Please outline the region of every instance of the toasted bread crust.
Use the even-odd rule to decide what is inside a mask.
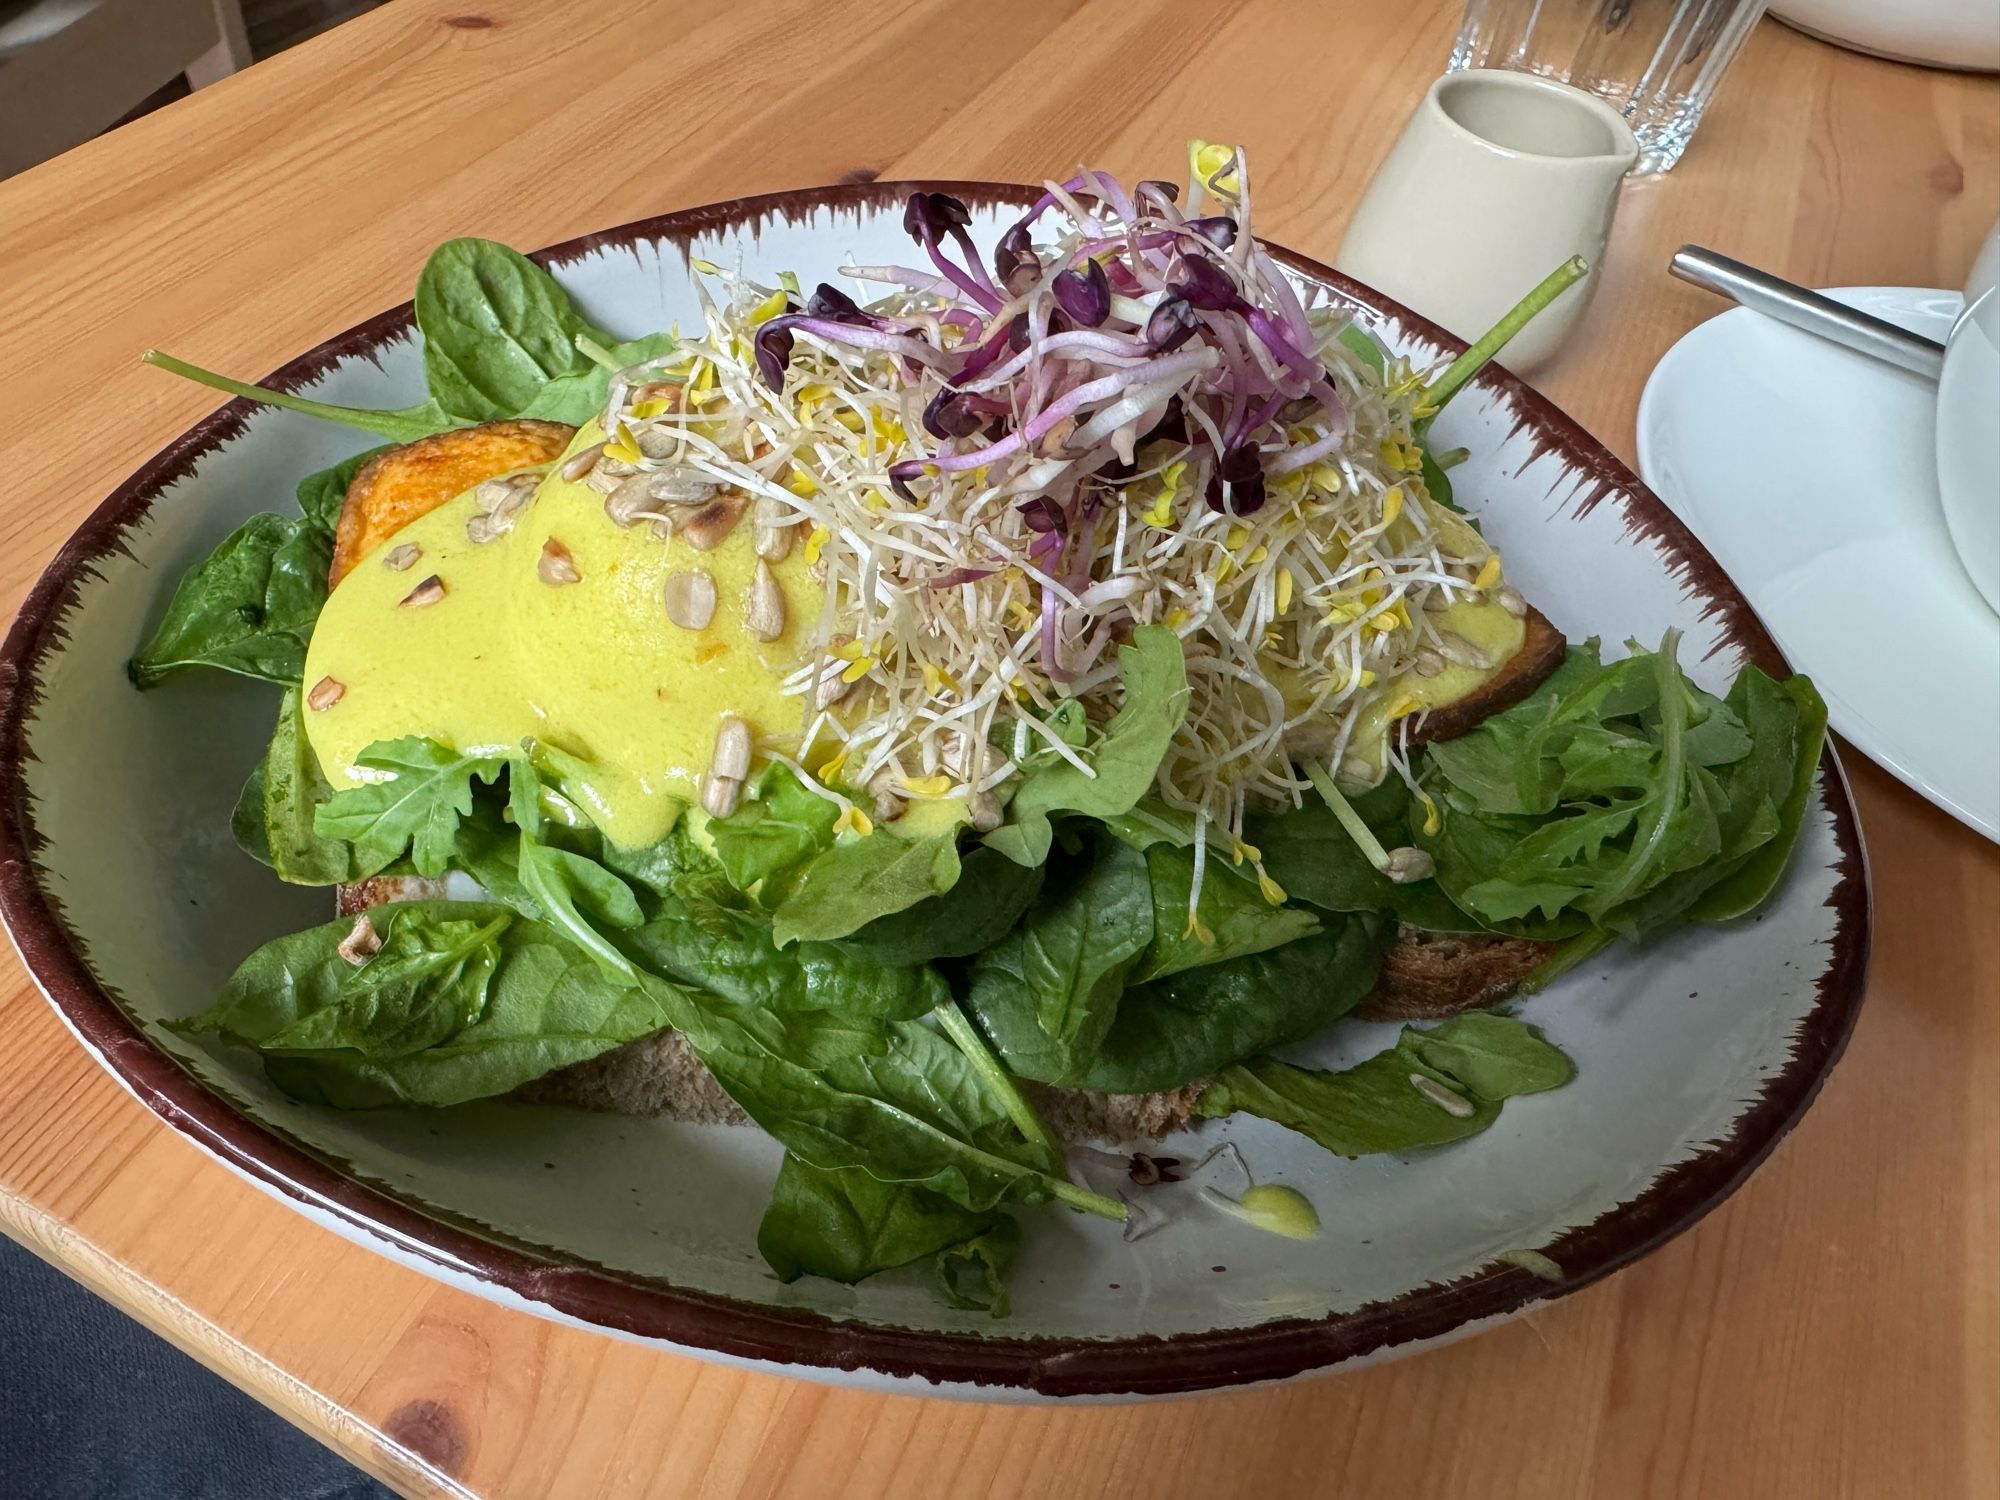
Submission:
[[[1563,636],[1544,615],[1530,605],[1524,617],[1525,637],[1521,646],[1499,671],[1472,693],[1452,703],[1436,707],[1411,724],[1407,742],[1417,744],[1454,738],[1476,728],[1484,719],[1524,699],[1542,683],[1563,660],[1568,646]]]
[[[1499,935],[1433,933],[1404,927],[1387,954],[1377,984],[1356,1010],[1358,1018],[1373,1020],[1440,1019],[1499,1002],[1512,994],[1555,945]]]
[[[329,580],[334,585],[362,559],[400,529],[486,479],[555,459],[568,444],[575,430],[565,424],[517,418],[450,430],[394,447],[364,463],[350,484],[338,521]]]

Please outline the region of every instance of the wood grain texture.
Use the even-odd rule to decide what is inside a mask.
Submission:
[[[858,1394],[722,1369],[504,1311],[351,1247],[260,1195],[178,1139],[96,1068],[9,959],[0,971],[0,1224],[292,1418],[412,1494],[761,1497],[983,1494],[1945,1497],[2000,1494],[2000,852],[1852,756],[1879,904],[1871,996],[1847,1056],[1810,1118],[1746,1188],[1696,1230],[1609,1282],[1474,1341],[1358,1374],[1192,1403],[1061,1409],[986,1408]],[[676,206],[855,175],[1034,178],[1083,158],[1123,173],[1172,172],[1186,135],[1244,141],[1258,167],[1264,232],[1330,256],[1350,204],[1444,56],[1458,6],[1321,0],[1020,0],[1004,6],[892,0],[858,11],[789,0],[579,7],[548,0],[403,0],[0,186],[1,598],[10,608],[78,517],[212,400],[135,362],[150,343],[216,367],[257,373],[406,294],[422,256],[451,233],[485,233],[528,247]],[[1627,193],[1597,307],[1542,386],[1628,458],[1638,392],[1654,361],[1716,304],[1663,274],[1672,247],[1694,239],[1809,283],[1955,284],[2000,204],[2000,83],[1865,60],[1769,25],[1752,38],[1684,165]]]

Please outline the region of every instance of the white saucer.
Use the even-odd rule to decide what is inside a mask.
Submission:
[[[1749,598],[1795,667],[1811,676],[1828,703],[1832,728],[1907,784],[1988,838],[2000,839],[2000,617],[1985,605],[1956,557],[1938,500],[1933,435],[1936,390],[1926,382],[1739,308],[1691,330],[1666,354],[1647,382],[1638,412],[1638,464],[1645,481],[1697,534]],[[1837,299],[1942,342],[1962,304],[1958,292],[1860,286],[1828,291]]]

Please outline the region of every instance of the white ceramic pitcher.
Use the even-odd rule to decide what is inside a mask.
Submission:
[[[1433,84],[1363,196],[1336,257],[1338,269],[1386,293],[1467,340],[1476,339],[1563,261],[1580,254],[1590,271],[1515,337],[1501,359],[1514,370],[1530,369],[1553,353],[1584,312],[1595,286],[1623,178],[1639,156],[1637,143],[1623,119],[1605,102],[1565,84],[1510,71],[1472,70],[1447,75]]]

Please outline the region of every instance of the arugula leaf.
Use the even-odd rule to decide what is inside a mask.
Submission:
[[[1267,902],[1256,884],[1242,877],[1210,851],[1197,912],[1207,936],[1194,930],[1188,920],[1194,861],[1193,851],[1162,844],[1149,848],[1144,856],[1150,884],[1153,917],[1151,941],[1129,977],[1133,984],[1279,946],[1320,930],[1318,920],[1309,912]]]
[[[345,918],[262,945],[237,969],[215,1006],[174,1026],[188,1035],[215,1035],[263,1051],[272,1080],[293,1096],[349,1109],[393,1104],[446,1105],[507,1093],[521,1084],[655,1031],[668,1023],[667,1006],[653,989],[608,987],[590,959],[549,928],[489,903],[421,902],[390,905],[369,914],[383,941],[382,951],[358,968],[337,953],[352,924]]]
[[[332,796],[303,728],[299,688],[291,685],[283,693],[276,728],[257,776],[260,798],[258,821],[266,861],[282,880],[297,884],[323,886],[357,881],[379,872],[398,856],[394,854],[365,858],[346,840],[322,837],[315,828],[316,813]]]
[[[200,367],[159,350],[147,350],[142,361],[227,394],[365,431],[395,443],[409,442],[460,425],[437,401],[429,398],[406,408],[382,410],[339,406],[238,380]]]
[[[920,964],[885,964],[851,952],[842,944],[804,941],[781,953],[773,940],[768,919],[753,911],[716,906],[696,910],[689,901],[671,893],[662,895],[653,916],[629,936],[629,951],[652,972],[698,987],[733,1004],[788,1010],[831,1010],[852,1017],[906,1020],[926,1015],[950,998],[942,976]]]
[[[1243,838],[1259,850],[1266,870],[1290,898],[1329,912],[1390,911],[1410,925],[1432,931],[1479,931],[1480,923],[1457,908],[1432,879],[1396,884],[1376,869],[1325,803],[1313,799],[1296,808],[1246,818]],[[1386,849],[1412,844],[1408,790],[1393,776],[1377,787],[1349,798],[1350,804]]]
[[[797,883],[798,874],[809,862],[834,845],[833,827],[840,811],[831,801],[809,790],[787,766],[773,762],[760,774],[750,794],[729,817],[709,821],[707,834],[721,868],[739,891],[756,892],[766,907],[776,907]]]
[[[883,1182],[859,1167],[822,1172],[787,1154],[758,1232],[758,1249],[781,1281],[789,1282],[808,1274],[849,1283],[965,1245],[1012,1218],[997,1212],[974,1213],[938,1194],[901,1184]]]
[[[612,984],[627,986],[640,983],[640,973],[621,949],[597,929],[596,922],[618,929],[637,928],[645,918],[629,887],[615,874],[582,854],[549,846],[522,832],[518,842],[516,872],[522,894],[533,903],[541,918],[594,959]]]
[[[414,300],[416,319],[423,336],[426,381],[439,407],[464,423],[512,418],[527,410],[554,378],[587,373],[592,363],[576,348],[576,336],[593,332],[559,284],[548,273],[517,252],[494,241],[468,237],[449,240],[433,251],[419,274]]]
[[[1122,1094],[1174,1089],[1248,1057],[1307,1038],[1351,1010],[1373,986],[1395,924],[1377,913],[1328,914],[1322,931],[1271,950],[1189,970],[1127,989],[1095,1058],[1069,1081],[1078,1087]]]
[[[1504,1099],[1559,1088],[1575,1074],[1570,1060],[1531,1027],[1509,1016],[1473,1010],[1427,1030],[1406,1026],[1396,1045],[1352,1068],[1338,1072],[1302,1068],[1267,1058],[1223,1070],[1196,1100],[1195,1113],[1209,1118],[1248,1112],[1300,1132],[1335,1154],[1350,1157],[1439,1145],[1484,1131],[1498,1117]],[[1429,1097],[1411,1081],[1420,1075],[1463,1099],[1469,1107],[1461,1117]]]
[[[1044,866],[1022,867],[993,849],[974,847],[963,856],[960,877],[947,892],[928,897],[900,912],[879,917],[839,941],[839,947],[858,957],[879,965],[919,964],[942,958],[964,957],[982,952],[1001,940],[1033,902],[1043,883]]]
[[[908,839],[885,827],[867,836],[835,844],[806,866],[795,887],[774,912],[774,933],[781,947],[802,939],[843,939],[883,916],[897,913],[953,888],[960,875],[956,828]]]
[[[985,843],[1025,866],[1046,861],[1052,840],[1051,814],[1068,811],[1102,819],[1130,812],[1151,788],[1164,755],[1185,714],[1189,697],[1183,648],[1175,633],[1166,626],[1145,626],[1135,630],[1131,644],[1120,648],[1119,655],[1125,698],[1121,707],[1086,751],[1095,776],[1088,776],[1064,759],[1024,772],[1008,809],[1009,821],[985,836]]]
[[[314,830],[320,837],[352,842],[363,860],[388,864],[409,849],[416,872],[430,877],[443,873],[450,861],[460,821],[472,812],[474,780],[493,784],[509,763],[509,758],[463,754],[426,738],[406,737],[369,746],[356,758],[358,768],[389,774],[386,778],[339,790],[314,813]]]
[[[1676,632],[1669,632],[1660,649],[1601,666],[1584,650],[1529,698],[1459,739],[1428,747],[1428,763],[1438,774],[1440,829],[1425,841],[1437,862],[1437,882],[1456,903],[1487,924],[1539,937],[1574,935],[1589,927],[1637,937],[1689,914],[1704,895],[1756,861],[1754,871],[1715,904],[1717,913],[1741,911],[1767,894],[1790,854],[1821,739],[1820,708],[1809,684],[1783,688],[1747,667],[1725,701],[1689,683],[1675,662]]]
[[[128,672],[137,687],[150,688],[175,671],[192,666],[206,666],[279,683],[296,683],[303,672],[307,644],[326,594],[332,535],[305,520],[262,513],[249,519],[179,580],[162,619],[129,663]]]
[[[1102,837],[1093,844],[1089,858],[1054,861],[1040,897],[1014,931],[974,958],[966,985],[966,1002],[1010,1072],[1045,1083],[1064,1084],[1085,1072],[1117,1015],[1127,976],[1154,936],[1153,897],[1145,857],[1119,841]]]

